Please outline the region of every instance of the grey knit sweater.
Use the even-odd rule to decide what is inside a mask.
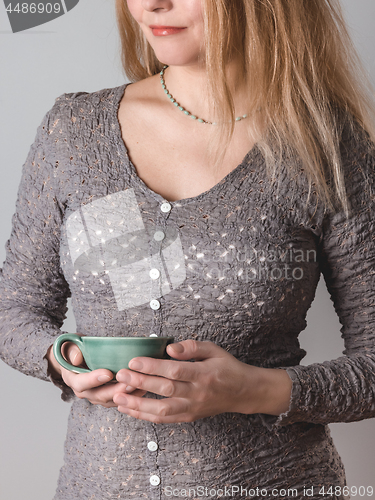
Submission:
[[[306,208],[307,184],[302,168],[297,176],[288,175],[287,157],[278,165],[281,182],[278,189],[267,179],[264,157],[256,144],[241,164],[211,189],[195,197],[169,202],[146,186],[129,160],[116,114],[127,84],[91,93],[81,92],[60,95],[41,122],[25,163],[0,286],[0,356],[7,364],[29,375],[51,382],[44,356],[64,324],[67,299],[70,295],[79,333],[94,336],[172,336],[178,341],[190,338],[213,341],[245,363],[271,368],[285,367],[293,383],[289,411],[279,416],[227,413],[182,424],[152,424],[77,398],[70,388],[51,380],[62,389],[62,399],[72,402],[65,448],[65,463],[60,472],[55,500],[154,499],[181,496],[192,498],[245,497],[260,497],[255,488],[265,488],[271,498],[291,498],[272,489],[295,488],[302,499],[304,487],[314,486],[313,499],[322,499],[321,487],[346,485],[343,465],[329,434],[328,423],[357,421],[375,416],[375,286],[375,204],[361,173],[367,174],[372,188],[375,184],[375,161],[364,133],[360,141],[344,128],[340,147],[353,213],[347,221],[341,211],[328,211],[314,195]],[[322,272],[341,324],[346,351],[337,359],[305,366],[299,364],[306,352],[299,346],[298,335],[306,326],[306,317]],[[345,498],[339,488],[327,498]],[[150,277],[151,268],[159,271]]]

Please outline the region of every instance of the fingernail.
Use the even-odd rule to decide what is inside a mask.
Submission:
[[[125,389],[125,391],[130,392],[134,390],[135,389],[131,386],[127,386]]]
[[[179,344],[170,344],[171,348],[173,348],[173,350],[177,353],[181,353],[185,350],[184,349],[183,345],[182,345],[178,343]]]
[[[130,382],[131,380],[131,376],[129,372],[121,372],[123,373],[118,373],[116,378],[117,378],[118,381],[125,384]]]
[[[143,368],[143,364],[139,361],[135,361],[131,360],[128,365],[130,369],[137,370],[141,370]]]
[[[120,395],[116,397],[116,404],[121,405],[127,405],[128,400],[127,399],[125,396],[121,395]]]
[[[102,375],[98,376],[98,381],[102,382],[106,382],[110,380],[112,378],[108,375]]]

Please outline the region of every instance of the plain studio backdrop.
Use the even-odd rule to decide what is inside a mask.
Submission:
[[[0,3],[0,31],[1,59],[0,82],[1,122],[0,243],[0,267],[5,258],[4,245],[9,237],[21,170],[43,116],[52,106],[56,97],[65,92],[85,91],[89,92],[121,85],[126,82],[120,62],[120,46],[115,19],[114,0],[82,0],[70,12],[45,24],[17,33],[12,33],[3,2]],[[63,463],[63,448],[70,405],[60,400],[60,390],[52,384],[25,375],[0,362],[1,398],[0,427],[0,500],[51,500],[55,492],[59,470]],[[346,469],[348,486],[374,486],[375,438],[375,420],[371,419],[366,421],[330,425],[333,437]],[[308,326],[300,335],[301,344],[308,354],[302,361],[304,365],[336,358],[341,355],[344,347],[340,332],[340,324],[321,276],[315,300],[308,313]],[[375,33],[373,28],[375,19],[375,0],[341,0],[352,36],[371,78],[375,83]],[[63,328],[75,333],[75,319],[70,312]]]

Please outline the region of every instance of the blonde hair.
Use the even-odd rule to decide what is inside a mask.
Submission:
[[[298,158],[309,181],[308,201],[312,191],[333,209],[337,201],[347,216],[350,210],[341,161],[340,138],[345,122],[356,139],[364,135],[375,144],[375,108],[374,91],[367,73],[349,35],[339,0],[202,0],[205,28],[206,65],[210,90],[216,110],[220,109],[223,122],[217,128],[217,144],[221,144],[216,153],[216,163],[220,161],[233,134],[235,119],[234,105],[226,74],[226,65],[235,54],[249,90],[248,111],[253,115],[261,108],[266,124],[266,132],[257,144],[265,158],[267,169],[275,180],[278,164],[284,154]],[[132,83],[159,73],[163,66],[128,10],[126,0],[116,0],[116,12],[122,50],[122,62],[125,73]],[[291,165],[296,162],[285,162]]]

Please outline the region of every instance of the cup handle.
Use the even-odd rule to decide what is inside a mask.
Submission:
[[[67,369],[76,373],[90,373],[91,370],[84,368],[74,366],[67,362],[63,357],[61,353],[61,347],[63,343],[68,342],[72,342],[77,345],[80,349],[82,351],[83,342],[80,336],[76,334],[66,333],[68,334],[63,334],[58,337],[55,341],[53,345],[53,353],[58,363],[63,367]]]

